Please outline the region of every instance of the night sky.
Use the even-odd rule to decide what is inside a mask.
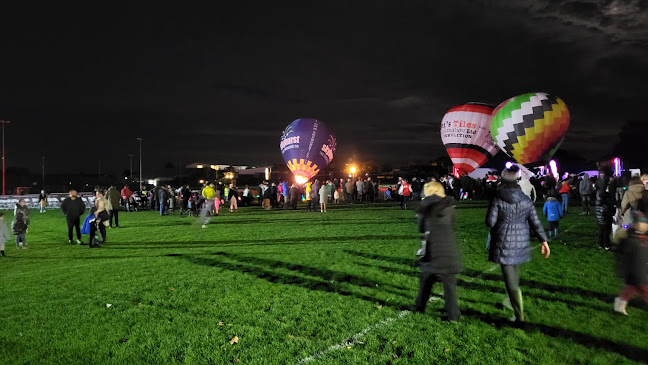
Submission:
[[[103,171],[118,174],[128,168],[129,152],[138,157],[137,137],[143,137],[145,178],[161,170],[168,161],[176,165],[197,162],[261,165],[280,161],[279,140],[285,126],[301,116],[321,119],[338,134],[338,160],[352,156],[395,164],[411,161],[428,161],[445,154],[438,128],[445,110],[471,100],[496,104],[520,93],[542,91],[562,97],[570,109],[572,124],[562,148],[592,157],[610,153],[626,120],[644,120],[648,90],[648,1],[424,1],[318,2],[212,2],[210,7],[193,6],[191,2],[137,4],[87,1],[82,6],[30,5],[18,0],[1,6],[0,119],[12,120],[6,131],[7,164],[40,171],[41,156],[46,155],[48,172],[96,172],[100,159]]]

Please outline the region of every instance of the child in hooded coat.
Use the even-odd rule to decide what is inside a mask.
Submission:
[[[549,228],[548,237],[556,237],[558,234],[559,222],[563,215],[562,205],[557,199],[555,194],[550,194],[547,199],[543,207],[543,213],[547,219],[549,223]]]

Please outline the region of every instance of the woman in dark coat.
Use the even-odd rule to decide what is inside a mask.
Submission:
[[[456,241],[454,227],[455,214],[454,201],[451,197],[446,197],[444,186],[437,182],[426,183],[424,190],[426,198],[422,201],[418,208],[418,227],[420,232],[425,234],[425,239],[422,243],[423,247],[418,251],[420,272],[419,290],[414,309],[415,312],[424,313],[434,283],[440,280],[443,285],[445,305],[448,320],[455,321],[459,319],[460,313],[457,300],[456,289],[456,274],[462,270],[459,251]]]
[[[595,214],[598,227],[598,238],[599,248],[603,248],[606,250],[610,250],[610,238],[612,231],[612,227],[614,211],[614,208],[612,203],[610,194],[604,190],[597,190],[595,204]]]
[[[520,265],[529,261],[531,257],[530,229],[542,243],[541,251],[545,258],[549,257],[550,252],[545,232],[539,220],[533,203],[521,190],[517,182],[518,167],[514,165],[509,169],[505,169],[502,173],[502,183],[499,187],[496,196],[490,203],[486,217],[486,225],[490,228],[491,240],[489,248],[489,260],[495,263],[500,264],[510,302],[515,312],[515,318],[517,322],[524,322],[522,294],[519,288],[519,271]]]

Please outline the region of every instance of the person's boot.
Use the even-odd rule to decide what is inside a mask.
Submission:
[[[0,252],[0,256],[5,257],[5,251],[3,250],[1,251]]]
[[[522,293],[520,289],[518,289],[513,295],[514,302],[511,303],[512,306],[515,313],[515,322],[523,322],[525,321],[523,309],[523,302]]]
[[[627,302],[618,297],[616,297],[614,303],[614,310],[624,315],[628,315],[627,311],[626,313]]]

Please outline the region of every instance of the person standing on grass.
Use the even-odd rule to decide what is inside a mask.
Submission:
[[[234,211],[238,211],[238,189],[233,182],[229,186],[229,194],[228,198],[230,203],[230,212],[233,213]]]
[[[107,190],[106,194],[106,198],[109,215],[109,226],[113,229],[113,217],[114,219],[115,228],[119,228],[118,214],[119,210],[121,204],[120,203],[121,194],[114,185]]]
[[[620,273],[624,281],[625,286],[614,302],[614,310],[627,316],[626,306],[629,300],[638,292],[642,294],[644,300],[648,305],[648,216],[641,212],[634,212],[634,222],[628,230],[620,230],[619,236],[620,239],[618,248]]]
[[[207,228],[207,224],[208,224],[210,220],[210,216],[214,209],[214,200],[216,193],[213,182],[203,188],[201,193],[204,200],[204,203],[200,212],[200,218],[202,222],[202,228]]]
[[[47,199],[48,195],[45,192],[45,190],[41,190],[38,199],[40,209],[40,213],[44,213],[47,205]]]
[[[411,195],[411,186],[407,181],[406,179],[402,179],[401,184],[399,188],[398,193],[401,197],[401,209],[407,209],[407,205],[410,199]]]
[[[568,210],[568,206],[570,189],[569,180],[565,180],[561,182],[559,192],[562,198],[562,205],[563,213],[566,214]]]
[[[131,204],[132,193],[127,184],[121,189],[120,193],[122,198],[124,208],[125,208],[127,212],[130,212]]]
[[[524,322],[522,293],[519,287],[519,275],[520,265],[529,261],[531,257],[530,236],[531,230],[542,243],[541,252],[545,258],[549,258],[550,252],[547,238],[534,206],[530,199],[521,190],[517,182],[518,167],[515,165],[503,171],[501,176],[502,182],[494,199],[490,202],[486,216],[485,222],[490,231],[489,260],[500,265],[509,299],[515,314],[515,322]]]
[[[73,228],[76,229],[76,237],[77,235],[76,243],[81,244],[80,217],[85,213],[86,207],[82,199],[78,198],[76,190],[70,190],[69,197],[65,198],[61,205],[61,209],[66,218],[68,232],[69,244],[73,244]]]
[[[425,234],[425,238],[422,242],[422,247],[417,253],[420,258],[418,261],[420,270],[419,279],[419,289],[413,312],[424,313],[433,286],[437,281],[442,281],[447,321],[458,321],[460,314],[457,298],[457,283],[456,276],[462,269],[458,246],[456,242],[454,226],[455,218],[455,200],[446,196],[444,186],[437,182],[430,182],[424,186],[425,197],[417,209],[418,225],[419,232]]]
[[[8,227],[5,221],[4,220],[4,213],[0,212],[0,255],[1,257],[5,257],[5,246],[6,242],[10,240],[11,238]]]
[[[321,212],[326,212],[326,205],[328,201],[329,196],[328,198],[329,189],[327,183],[323,183],[320,188],[318,193],[319,197]]]
[[[25,234],[29,232],[28,228],[29,222],[29,211],[25,199],[22,197],[16,205],[14,212],[14,219],[12,223],[12,229],[13,233],[16,237],[15,242],[17,248],[27,248]]]
[[[292,210],[297,210],[297,206],[300,199],[300,189],[294,184],[292,184],[289,190],[289,195],[290,205]]]
[[[543,207],[543,213],[547,219],[549,225],[549,229],[548,233],[549,237],[556,238],[558,234],[559,222],[563,215],[562,206],[558,201],[556,197],[555,189],[549,191],[549,195]]]
[[[106,201],[102,192],[100,191],[96,191],[95,196],[95,207],[89,212],[95,216],[95,220],[90,224],[90,237],[89,244],[90,248],[99,247],[99,243],[105,243],[107,238],[106,235],[106,228],[109,224],[109,216],[106,210]],[[97,229],[98,229],[102,238],[98,243],[93,242],[95,237]]]
[[[598,231],[598,241],[599,247],[609,251],[610,248],[610,238],[612,231],[612,227],[614,212],[614,208],[611,194],[604,190],[600,191],[597,191],[595,203],[595,216],[597,221]]]
[[[315,211],[316,207],[319,202],[319,197],[320,183],[318,179],[317,178],[313,184],[312,183],[311,190],[311,198],[313,206],[313,210]]]
[[[647,194],[640,178],[636,176],[630,179],[629,182],[628,187],[622,199],[619,214],[622,219],[622,224],[625,226],[629,226],[632,222],[633,218],[632,213],[638,210],[646,214],[646,209],[644,197]]]
[[[579,192],[581,197],[582,203],[582,211],[581,215],[590,215],[590,204],[591,194],[593,193],[594,189],[590,180],[589,176],[586,172],[583,176],[581,181],[579,185]]]

